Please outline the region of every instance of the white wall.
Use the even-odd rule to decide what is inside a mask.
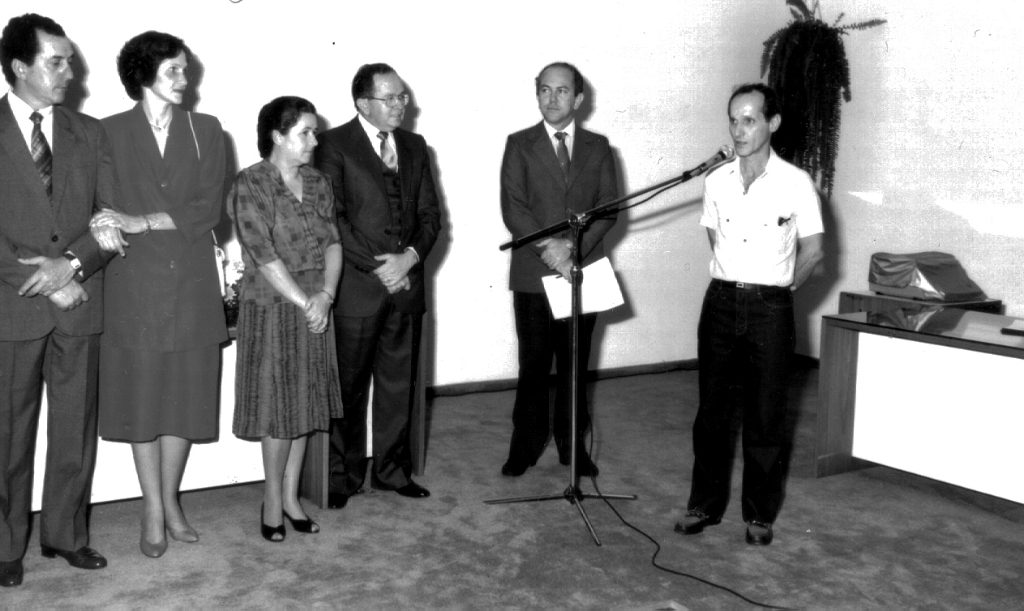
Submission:
[[[897,3],[872,2],[836,2],[854,18],[886,17],[890,22],[878,29],[852,33],[844,39],[851,66],[854,101],[845,105],[833,211],[838,241],[832,285],[814,314],[836,312],[839,290],[865,289],[870,253],[939,250],[955,254],[969,274],[991,297],[1003,299],[1008,315],[1024,316],[1024,289],[1019,266],[1024,255],[1024,214],[1021,181],[1022,104],[1024,40],[1018,31],[1024,12],[1021,4],[1007,0],[966,5],[913,0]],[[816,347],[819,328],[815,315],[809,333]]]
[[[431,384],[515,378],[515,339],[507,281],[508,256],[496,248],[509,237],[500,219],[498,173],[506,135],[539,121],[532,79],[545,63],[563,59],[576,63],[592,87],[588,127],[609,137],[619,156],[624,193],[641,189],[690,169],[728,141],[724,103],[735,84],[758,79],[761,42],[790,19],[784,0],[586,1],[490,3],[445,1],[368,4],[318,1],[182,0],[162,8],[127,1],[92,2],[7,0],[3,18],[35,9],[58,20],[78,45],[88,70],[83,111],[101,118],[130,106],[113,68],[116,53],[126,39],[149,28],[181,35],[205,68],[197,110],[218,116],[234,142],[241,167],[256,162],[255,118],[260,106],[277,95],[294,94],[311,98],[330,127],[354,115],[348,91],[352,75],[361,63],[385,60],[396,68],[414,95],[414,126],[434,149],[449,230],[428,261],[435,273],[429,334],[435,357]],[[853,79],[853,102],[845,105],[834,202],[829,206],[831,259],[817,283],[801,296],[800,352],[818,354],[819,315],[836,311],[839,291],[865,288],[870,252],[944,250],[958,256],[972,277],[992,296],[1006,300],[1010,314],[1024,315],[1024,291],[1012,269],[1024,252],[1020,197],[1020,63],[1024,44],[1014,30],[1022,11],[1010,1],[965,5],[906,0],[896,4],[879,0],[833,0],[823,3],[828,22],[846,11],[845,22],[887,17],[888,25],[844,37]],[[629,212],[612,232],[614,262],[627,295],[627,306],[605,317],[596,367],[607,368],[696,358],[696,319],[707,280],[708,247],[703,230],[697,226],[701,180],[695,180]],[[393,16],[385,40],[364,26]]]

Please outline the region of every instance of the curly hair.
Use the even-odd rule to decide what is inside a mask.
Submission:
[[[20,16],[11,18],[3,30],[0,40],[0,61],[5,79],[12,87],[15,83],[16,77],[12,67],[12,61],[19,60],[26,64],[31,65],[40,51],[40,47],[37,32],[41,31],[52,36],[67,37],[62,27],[50,18],[33,13],[28,13]]]
[[[120,79],[129,97],[137,101],[142,99],[142,89],[153,85],[161,62],[177,57],[183,51],[190,62],[193,54],[183,40],[172,35],[154,31],[148,31],[134,37],[125,43],[117,56],[117,68]]]
[[[283,96],[274,99],[262,107],[258,115],[257,132],[257,144],[260,156],[265,159],[270,156],[274,146],[272,132],[276,131],[281,134],[286,134],[299,120],[302,114],[307,113],[316,115],[316,108],[311,102],[303,98],[295,96]]]

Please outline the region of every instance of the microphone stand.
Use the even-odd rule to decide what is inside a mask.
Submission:
[[[572,331],[571,354],[572,360],[570,393],[571,429],[569,485],[561,494],[544,495],[487,500],[485,504],[503,504],[564,499],[577,508],[596,545],[601,546],[601,542],[582,504],[584,498],[636,500],[636,495],[582,493],[580,488],[577,464],[578,394],[581,383],[581,374],[579,364],[579,337],[580,329],[582,272],[580,266],[580,255],[583,232],[593,220],[619,212],[622,203],[660,188],[668,189],[679,185],[701,174],[713,165],[706,163],[669,180],[654,185],[581,213],[572,214],[565,220],[501,245],[500,250],[516,249],[570,228],[573,234],[572,264],[570,273],[571,291],[571,319]]]

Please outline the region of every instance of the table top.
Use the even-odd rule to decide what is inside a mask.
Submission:
[[[1003,354],[1024,359],[1024,336],[1002,334],[1001,329],[1020,319],[1007,316],[948,307],[940,307],[923,305],[882,312],[862,312],[846,314],[826,315],[822,317],[836,324],[863,332],[946,345],[984,352]]]
[[[960,304],[1001,304],[1001,300],[987,297],[983,299],[956,301],[947,301],[918,299],[882,293],[870,290],[855,290],[853,291],[842,291],[841,294],[847,294],[855,296],[884,299],[899,302],[905,302],[911,304],[919,304],[927,306],[944,307],[954,307]]]

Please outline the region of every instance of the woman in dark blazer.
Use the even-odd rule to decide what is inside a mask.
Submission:
[[[178,109],[187,84],[186,69],[192,53],[180,38],[151,30],[127,41],[117,59],[119,75],[129,96],[139,102],[130,110],[104,119],[123,193],[123,209],[102,211],[95,216],[92,224],[114,226],[126,234],[124,253],[108,265],[105,287],[105,331],[101,346],[99,434],[106,439],[130,442],[144,501],[140,547],[145,556],[160,557],[168,547],[165,532],[178,541],[195,542],[200,537],[183,516],[177,495],[192,441],[212,440],[217,436],[220,348],[227,336],[212,230],[221,218],[225,172],[225,142],[217,118]]]

